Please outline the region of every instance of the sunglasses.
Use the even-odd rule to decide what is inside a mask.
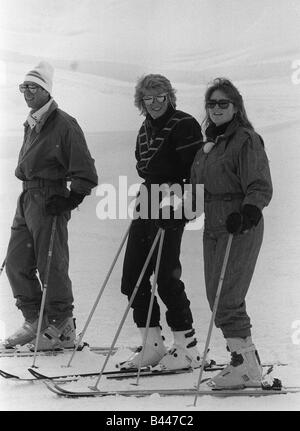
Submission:
[[[215,108],[217,104],[220,109],[227,109],[232,102],[233,104],[233,102],[227,99],[224,99],[216,100],[211,99],[206,102],[206,108],[211,109]]]
[[[27,84],[20,84],[19,87],[19,91],[24,94],[27,89],[30,93],[35,94],[39,88],[41,88],[42,87],[30,84],[26,85]]]
[[[155,100],[159,103],[164,103],[167,99],[167,94],[160,94],[162,95],[152,96],[146,96],[142,99],[146,106],[147,105],[151,105]]]

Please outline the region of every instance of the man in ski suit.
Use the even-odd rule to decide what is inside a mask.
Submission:
[[[67,226],[72,210],[76,208],[97,184],[98,179],[93,160],[88,149],[82,130],[75,119],[60,109],[51,95],[52,91],[53,68],[48,62],[40,62],[36,67],[26,74],[24,81],[19,87],[28,106],[31,110],[25,123],[24,139],[15,174],[22,182],[23,190],[18,200],[16,212],[13,222],[6,260],[6,272],[18,307],[23,314],[25,320],[23,326],[4,341],[4,347],[9,348],[35,341],[42,295],[40,282],[44,282],[48,252],[54,216],[56,216],[56,230],[54,235],[53,250],[49,275],[45,307],[42,324],[42,331],[37,348],[43,350],[70,347],[74,347],[75,329],[73,314],[73,298],[71,282],[68,273],[69,259]],[[66,186],[70,180],[70,191]]]
[[[196,368],[200,363],[200,356],[196,347],[197,342],[194,329],[190,303],[185,292],[185,286],[181,279],[180,246],[185,224],[183,220],[157,220],[150,214],[144,218],[136,218],[131,224],[124,261],[121,291],[130,298],[157,232],[159,226],[165,229],[165,234],[157,282],[159,296],[167,307],[166,318],[174,337],[174,344],[167,353],[161,334],[159,305],[155,297],[142,365],[143,366],[151,365],[169,369],[177,369],[191,366]],[[149,214],[154,204],[151,195],[154,185],[170,185],[178,184],[182,187],[187,178],[195,155],[202,143],[201,127],[191,115],[176,109],[176,101],[175,92],[167,78],[157,74],[143,76],[137,83],[135,95],[135,104],[141,112],[146,117],[139,131],[136,144],[137,171],[144,180],[142,187],[148,191]],[[140,330],[142,337],[145,333],[147,317],[151,293],[150,278],[154,270],[156,259],[155,253],[143,279],[132,305],[134,322]],[[142,354],[139,348],[128,360],[119,365],[123,368],[138,368]]]

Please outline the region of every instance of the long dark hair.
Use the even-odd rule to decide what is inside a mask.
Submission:
[[[241,125],[250,129],[255,130],[248,118],[245,110],[244,103],[242,96],[237,88],[233,85],[231,81],[225,78],[215,78],[209,86],[206,91],[205,96],[205,104],[210,98],[214,91],[219,90],[223,92],[232,102],[237,111],[235,115],[239,121]],[[206,109],[206,116],[203,122],[206,127],[213,123],[209,117],[207,107]]]

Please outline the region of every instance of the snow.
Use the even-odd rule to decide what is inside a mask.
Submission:
[[[299,220],[300,148],[298,142],[299,133],[300,95],[298,31],[299,27],[299,3],[291,0],[241,2],[230,0],[220,6],[220,1],[171,0],[155,1],[68,1],[26,0],[27,8],[18,9],[23,2],[16,0],[1,0],[0,47],[1,78],[0,95],[0,200],[0,260],[4,258],[17,197],[21,186],[13,175],[21,142],[22,125],[28,110],[17,92],[17,84],[21,82],[26,72],[43,57],[55,64],[54,96],[61,108],[77,118],[85,132],[90,150],[95,159],[101,182],[118,186],[120,176],[127,176],[128,185],[140,182],[135,171],[134,152],[135,138],[141,119],[133,103],[134,85],[138,76],[153,71],[166,74],[177,89],[178,107],[191,113],[201,122],[203,118],[203,96],[207,82],[217,76],[228,76],[237,85],[244,97],[249,118],[263,136],[270,164],[274,187],[274,197],[265,211],[265,234],[264,241],[247,299],[248,309],[253,325],[253,337],[263,362],[284,362],[290,366],[275,368],[274,375],[281,377],[286,385],[300,385],[300,300],[299,285],[300,227]],[[190,397],[161,397],[156,394],[150,397],[129,399],[125,397],[62,399],[49,392],[41,382],[17,382],[1,379],[0,384],[0,410],[52,410],[143,411],[162,410],[166,411],[267,410],[299,410],[300,394],[258,398],[226,398],[200,397],[195,408]],[[130,220],[98,220],[97,207],[101,198],[95,190],[73,214],[69,229],[71,262],[70,270],[75,296],[75,311],[78,331],[82,330]],[[203,349],[207,333],[210,316],[204,287],[202,247],[202,230],[186,230],[182,245],[183,279],[191,301],[197,335]],[[119,292],[123,256],[122,252],[86,333],[85,339],[92,345],[110,346],[127,304],[126,298]],[[15,330],[22,323],[22,317],[15,307],[8,281],[4,271],[0,279],[0,338]],[[139,344],[140,340],[130,312],[117,342],[123,355],[126,346]],[[174,387],[196,383],[199,369],[192,375],[143,380],[140,385],[170,385]],[[220,330],[213,329],[210,355],[219,362],[229,360]],[[162,324],[167,343],[171,344],[172,338],[166,323],[162,304]],[[51,366],[54,362],[37,359],[37,366]],[[97,356],[96,361],[101,369],[101,358]],[[14,11],[14,20],[8,19]]]

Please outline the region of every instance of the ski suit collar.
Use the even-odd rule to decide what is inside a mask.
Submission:
[[[52,113],[57,110],[58,106],[58,105],[53,98],[51,103],[48,109],[42,116],[40,119],[40,121],[36,124],[35,129],[37,133],[39,133]],[[26,120],[24,124],[25,128],[29,126],[29,124],[27,120]]]
[[[170,104],[166,112],[160,117],[156,119],[154,119],[148,114],[147,113],[146,119],[146,123],[150,125],[152,128],[160,130],[171,117],[175,112],[175,110]]]
[[[241,126],[240,122],[235,116],[231,121],[217,128],[214,124],[209,125],[206,130],[206,133],[207,139],[217,143],[221,140],[225,139],[234,134],[237,129]]]

